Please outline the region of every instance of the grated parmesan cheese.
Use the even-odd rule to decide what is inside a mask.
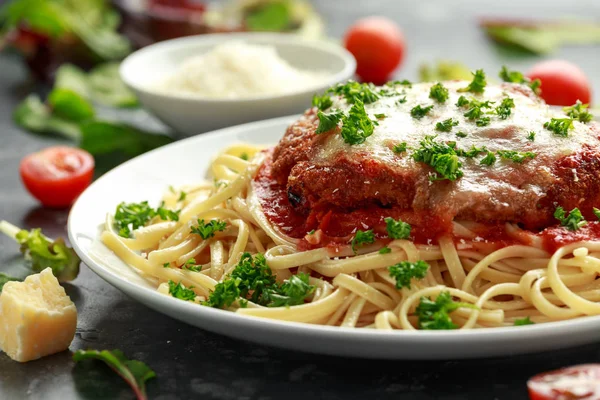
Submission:
[[[217,46],[207,53],[191,58],[183,63],[174,74],[160,83],[158,89],[163,93],[226,99],[243,98],[286,93],[302,90],[321,83],[326,79],[328,74],[317,71],[305,71],[294,68],[278,55],[274,46],[250,44],[238,41],[230,41]]]

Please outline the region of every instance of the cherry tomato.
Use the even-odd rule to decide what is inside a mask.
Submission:
[[[531,400],[566,400],[570,399],[585,400],[595,400],[600,399],[600,364],[584,364],[539,374],[531,378],[527,383],[529,394]]]
[[[89,185],[93,179],[94,167],[94,159],[87,151],[64,146],[55,146],[27,156],[21,160],[20,167],[21,178],[28,191],[45,206],[54,207],[68,207]]]
[[[541,90],[541,97],[545,100],[547,104],[561,106],[569,106],[575,104],[578,99],[585,104],[589,104],[591,99],[591,93],[589,80],[581,69],[573,63],[562,60],[551,60],[538,63],[531,68],[527,74],[530,79],[540,79],[542,83]]]
[[[347,50],[353,54],[357,62],[357,75],[364,81],[380,84],[385,83],[393,72],[400,64],[404,56],[405,43],[403,35],[397,24],[384,17],[370,17],[360,20],[350,27],[344,38],[344,43]]]

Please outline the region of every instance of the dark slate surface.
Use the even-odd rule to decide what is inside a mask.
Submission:
[[[78,331],[70,349],[92,348],[103,349],[119,348],[129,356],[147,362],[159,376],[148,384],[148,392],[151,399],[325,399],[517,399],[526,397],[525,381],[533,374],[560,366],[597,361],[600,357],[600,346],[593,345],[529,356],[509,356],[498,359],[436,362],[370,361],[311,355],[269,348],[221,337],[186,325],[138,304],[94,275],[87,267],[83,266],[81,274],[66,290],[79,309]],[[321,1],[315,2],[329,23],[329,34],[339,38],[349,23],[365,14],[384,14],[398,21],[405,32],[408,52],[400,76],[414,80],[419,63],[441,59],[455,59],[465,61],[470,67],[496,71],[503,62],[523,70],[538,59],[530,56],[516,57],[489,44],[473,22],[478,15],[562,17],[567,16],[600,17],[600,1],[543,1],[495,2],[470,0],[454,1],[399,1],[395,0],[341,1]],[[20,184],[17,171],[19,160],[26,154],[59,142],[52,138],[31,136],[14,127],[10,119],[13,108],[34,87],[27,83],[25,71],[16,60],[0,55],[0,217],[24,227],[42,227],[49,236],[66,235],[67,212],[41,209]],[[131,399],[132,395],[127,386],[103,365],[75,366],[66,352],[30,363],[19,365],[0,353],[0,399]],[[561,49],[556,57],[569,59],[580,65],[592,80],[595,93],[600,90],[599,47]],[[16,272],[23,271],[15,244],[4,238],[0,238],[0,269]]]

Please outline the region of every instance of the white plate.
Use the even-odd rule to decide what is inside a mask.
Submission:
[[[118,202],[148,200],[155,203],[168,186],[196,182],[204,178],[208,161],[227,144],[242,141],[259,144],[276,143],[294,117],[284,117],[230,128],[176,142],[136,158],[114,169],[92,184],[80,197],[72,209],[68,223],[69,237],[74,248],[88,266],[103,279],[142,303],[160,312],[203,329],[241,339],[285,348],[332,355],[393,359],[427,359],[472,358],[509,355],[568,347],[597,341],[600,328],[600,317],[586,317],[567,321],[527,326],[465,331],[396,331],[386,332],[363,329],[351,329],[282,322],[243,316],[186,302],[158,293],[106,248],[95,239],[107,212],[113,212]]]

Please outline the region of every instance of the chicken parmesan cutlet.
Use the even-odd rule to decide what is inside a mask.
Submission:
[[[382,87],[350,82],[333,87],[323,96],[314,98],[314,106],[288,128],[282,139],[269,153],[253,184],[268,219],[291,237],[304,237],[308,231],[318,230],[328,237],[346,238],[358,230],[372,229],[377,233],[385,234],[386,217],[398,218],[412,224],[414,239],[431,240],[452,230],[452,221],[469,221],[495,225],[513,223],[529,230],[539,230],[557,224],[554,214],[558,206],[568,210],[578,208],[585,218],[594,219],[593,204],[600,204],[600,130],[582,104],[567,108],[564,113],[554,111],[540,99],[527,82],[488,84],[482,71],[476,71],[472,82],[462,81],[427,83],[392,82]]]

